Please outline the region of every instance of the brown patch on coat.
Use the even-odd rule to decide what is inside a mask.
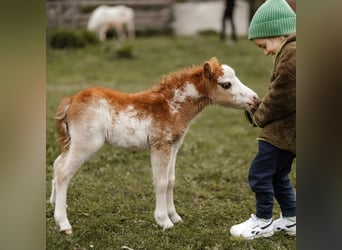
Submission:
[[[70,97],[66,97],[62,99],[59,105],[55,114],[56,124],[58,132],[58,141],[57,141],[59,148],[60,152],[64,152],[68,150],[70,143],[70,138],[67,118],[67,113],[69,109],[72,102],[73,98],[71,95]]]

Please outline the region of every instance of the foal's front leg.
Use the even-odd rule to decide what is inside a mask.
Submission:
[[[173,190],[175,181],[175,166],[176,158],[179,146],[175,145],[172,149],[171,157],[171,161],[169,169],[168,179],[167,196],[167,205],[168,215],[172,222],[175,223],[182,222],[182,218],[177,214],[174,204]]]
[[[167,229],[173,227],[173,224],[168,215],[167,193],[169,180],[168,176],[172,160],[171,150],[171,146],[162,146],[164,147],[152,148],[151,153],[151,160],[153,175],[153,180],[155,189],[156,197],[156,202],[155,217],[156,221],[163,229]]]

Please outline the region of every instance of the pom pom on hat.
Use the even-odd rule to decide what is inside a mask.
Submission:
[[[288,35],[292,33],[296,32],[296,15],[292,9],[286,1],[287,0],[266,0],[257,10],[254,15],[251,21],[248,31],[248,39],[262,38],[279,36]]]

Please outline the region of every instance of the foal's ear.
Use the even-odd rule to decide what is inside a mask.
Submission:
[[[205,62],[203,66],[203,68],[204,76],[210,80],[212,79],[213,73],[212,68],[209,62]]]
[[[204,63],[203,68],[204,76],[210,80],[212,79],[215,71],[215,67],[220,64],[218,62],[218,61],[216,57],[212,57],[210,60]]]

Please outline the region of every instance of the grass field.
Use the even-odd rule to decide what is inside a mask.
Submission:
[[[296,239],[281,233],[272,237],[246,241],[235,240],[230,237],[229,230],[232,225],[247,219],[254,210],[254,196],[248,187],[247,176],[249,165],[257,150],[256,129],[251,127],[246,121],[241,110],[234,110],[211,105],[201,113],[190,129],[178,154],[176,165],[175,205],[184,222],[169,230],[164,231],[156,225],[153,214],[155,206],[155,201],[149,155],[147,151],[130,151],[111,147],[106,145],[78,170],[69,187],[68,198],[68,216],[74,232],[70,237],[57,231],[53,217],[53,206],[47,203],[46,208],[46,249],[120,249],[124,246],[134,249],[287,249],[296,249]],[[181,68],[201,64],[212,56],[216,56],[220,62],[234,67],[241,81],[252,88],[261,96],[265,94],[272,64],[272,58],[263,56],[262,51],[245,38],[241,38],[233,47],[218,40],[218,36],[211,35],[192,38],[178,38],[170,36],[138,37],[132,44],[134,48],[133,59],[118,59],[115,54],[116,41],[112,40],[102,44],[78,50],[57,50],[47,49],[46,124],[46,201],[50,196],[53,162],[59,153],[56,143],[57,137],[53,115],[61,98],[91,86],[104,86],[127,92],[137,92],[148,88],[155,84],[163,75]],[[295,163],[291,177],[296,188]],[[278,216],[279,208],[276,204],[274,217]]]

